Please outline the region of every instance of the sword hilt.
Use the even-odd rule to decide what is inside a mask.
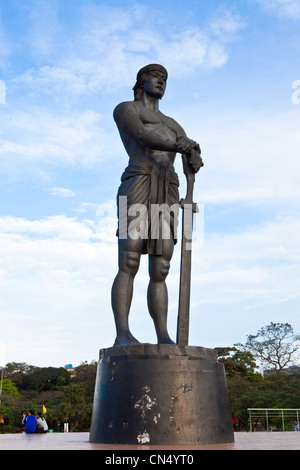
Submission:
[[[186,155],[182,155],[183,163],[183,167],[184,173],[186,177],[187,183],[187,188],[186,197],[181,199],[180,201],[180,205],[183,210],[185,206],[183,205],[188,204],[192,205],[192,212],[194,213],[198,213],[199,209],[197,205],[193,200],[193,195],[195,179],[195,172],[193,171]]]

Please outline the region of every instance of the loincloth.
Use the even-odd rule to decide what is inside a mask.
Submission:
[[[118,215],[118,227],[117,236],[124,239],[132,233],[145,240],[145,253],[156,255],[162,255],[162,240],[169,237],[176,243],[177,239],[178,210],[179,204],[179,181],[173,166],[163,166],[155,162],[150,168],[141,168],[132,164],[127,167],[123,173],[117,197]],[[165,231],[162,228],[168,226],[169,230]],[[125,210],[126,214],[125,220],[123,219]],[[127,204],[124,208],[124,200]]]

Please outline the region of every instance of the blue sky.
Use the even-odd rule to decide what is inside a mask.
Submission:
[[[208,347],[231,346],[271,322],[290,322],[296,333],[300,331],[299,305],[300,227],[299,215],[300,85],[300,4],[300,0],[175,1],[0,0],[0,239],[0,362],[23,362],[43,366],[59,366],[97,359],[99,349],[113,345],[115,332],[109,292],[117,270],[117,253],[115,197],[127,158],[112,117],[113,108],[122,101],[131,100],[137,70],[148,63],[161,62],[169,71],[167,89],[160,110],[178,120],[189,136],[200,143],[205,166],[196,177],[195,198],[201,208],[196,225],[193,255],[190,344]],[[141,342],[156,342],[155,331],[146,307],[147,261],[145,256],[136,281],[131,316],[131,331]],[[169,331],[176,338],[180,248],[177,244],[169,279]],[[184,194],[185,184],[179,158],[176,167]]]

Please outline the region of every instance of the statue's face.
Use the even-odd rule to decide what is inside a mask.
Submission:
[[[144,91],[149,95],[154,97],[158,99],[162,98],[165,92],[166,86],[166,82],[167,78],[165,74],[163,72],[157,71],[151,71],[153,72],[149,72],[146,80],[144,84]]]

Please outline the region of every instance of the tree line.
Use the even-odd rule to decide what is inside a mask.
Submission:
[[[63,431],[63,423],[69,423],[69,431],[88,431],[90,426],[97,362],[85,362],[72,369],[50,367],[42,368],[29,365],[25,363],[14,363],[7,363],[4,369],[0,410],[4,420],[3,432],[17,432],[22,430],[22,414],[32,408],[36,413],[43,410],[43,404],[46,409],[46,418],[49,428],[56,432]]]
[[[237,344],[231,347],[221,347],[215,348],[219,361],[224,364],[227,380],[231,411],[238,420],[240,430],[248,430],[248,408],[300,408],[300,368],[293,365],[298,358],[300,335],[295,335],[291,326],[286,323],[273,323],[260,329],[256,335],[249,335],[245,344]],[[97,362],[84,362],[73,369],[49,367],[42,368],[22,363],[8,363],[3,370],[3,375],[0,412],[4,419],[4,424],[2,432],[17,432],[21,430],[22,414],[30,409],[34,409],[36,413],[43,410],[43,404],[46,409],[46,417],[49,428],[56,432],[63,431],[63,423],[68,423],[70,432],[89,431],[92,411]],[[287,429],[293,423],[287,423]]]

